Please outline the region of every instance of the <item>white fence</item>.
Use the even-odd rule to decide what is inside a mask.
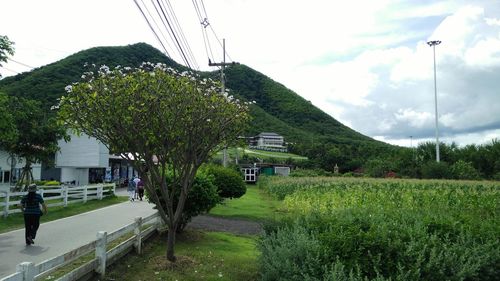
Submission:
[[[109,234],[101,231],[97,233],[97,239],[89,243],[71,251],[61,255],[44,261],[38,264],[30,262],[24,262],[17,265],[16,272],[0,280],[1,281],[25,281],[44,280],[48,277],[55,271],[79,258],[88,254],[94,251],[96,256],[90,261],[62,276],[57,279],[59,281],[69,281],[78,280],[94,274],[105,277],[106,267],[119,259],[134,249],[141,255],[143,241],[149,238],[162,224],[160,216],[156,213],[144,219],[137,217],[133,223],[116,230]],[[133,235],[115,247],[107,251],[107,245],[115,240],[132,232]],[[143,228],[149,225],[149,227]]]
[[[81,202],[86,202],[89,200],[100,200],[107,196],[111,196],[115,194],[115,183],[110,184],[101,184],[75,187],[59,186],[42,186],[37,192],[43,197],[46,202],[48,207],[57,206],[66,206],[69,204]],[[9,214],[21,212],[18,206],[22,197],[26,194],[26,192],[22,192],[0,191],[0,209],[6,218]]]

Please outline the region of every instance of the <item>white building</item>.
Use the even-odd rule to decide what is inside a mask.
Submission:
[[[276,134],[278,133],[268,132],[263,132],[258,135],[250,139],[250,148],[260,149],[264,150],[275,151],[286,152],[287,148],[285,144],[283,136]]]
[[[84,185],[98,181],[104,177],[106,168],[109,166],[109,149],[102,143],[96,139],[83,134],[79,136],[70,133],[71,139],[68,143],[63,140],[58,141],[58,145],[60,149],[56,154],[55,159],[55,167],[60,169],[60,182],[74,182],[78,185]]]
[[[120,157],[109,154],[109,149],[102,143],[96,139],[87,135],[83,134],[79,136],[70,133],[71,139],[68,143],[63,140],[58,141],[58,145],[60,149],[55,156],[55,165],[52,169],[40,164],[32,164],[34,180],[54,180],[65,183],[72,183],[76,185],[83,185],[107,181],[123,182],[124,178],[130,178],[134,175],[137,174],[127,162]],[[12,173],[14,182],[18,179],[24,163],[23,159],[18,159],[14,169],[12,169],[9,154],[4,151],[0,151],[0,185],[9,187]]]
[[[18,159],[14,157],[14,163],[12,163],[12,158],[7,152],[0,150],[0,190],[2,190],[2,187],[8,187],[10,184],[11,176],[15,180],[20,177],[22,168],[25,164],[24,159]],[[32,174],[35,179],[40,179],[41,175],[42,165],[35,163],[32,166]]]

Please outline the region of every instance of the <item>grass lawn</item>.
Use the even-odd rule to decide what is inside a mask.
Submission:
[[[129,199],[126,197],[106,197],[101,200],[91,200],[84,203],[77,203],[71,204],[66,207],[61,206],[53,207],[48,207],[48,214],[41,217],[41,223],[43,223],[67,217],[90,211],[127,201]],[[0,218],[0,233],[4,233],[10,231],[24,228],[24,219],[22,213],[15,213],[17,214],[12,214],[5,218]]]
[[[240,160],[245,153],[251,156],[255,156],[264,160],[264,161],[268,161],[272,158],[279,159],[284,159],[291,158],[297,160],[307,160],[308,158],[306,157],[290,153],[279,152],[275,152],[259,150],[244,148],[228,148],[228,154],[229,158],[234,159],[237,153]],[[215,159],[222,160],[223,156],[223,151],[218,151],[214,157]]]
[[[157,236],[145,244],[143,255],[139,256],[135,253],[131,253],[107,269],[105,280],[121,280],[125,281],[150,280],[229,280],[258,280],[257,265],[258,252],[256,248],[256,237],[248,236],[238,236],[225,233],[211,232],[187,231],[177,236],[176,249],[177,262],[173,264],[166,261],[166,234]]]
[[[237,199],[227,199],[222,205],[218,205],[210,211],[211,215],[235,218],[242,218],[257,221],[265,221],[273,219],[280,214],[276,212],[281,203],[281,202],[273,199],[262,190],[261,190],[255,185],[247,185],[247,190],[245,195]]]
[[[265,151],[261,150],[257,150],[245,148],[244,153],[251,155],[255,155],[261,157],[262,159],[262,156],[268,158],[290,158],[298,160],[306,160],[309,158],[291,153],[279,152]],[[243,149],[238,148],[240,155],[243,151]]]

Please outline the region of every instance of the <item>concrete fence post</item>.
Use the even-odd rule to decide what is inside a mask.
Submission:
[[[142,217],[136,217],[135,219],[135,223],[134,234],[136,239],[134,245],[135,243],[135,248],[137,253],[140,254],[142,253]]]
[[[7,217],[9,213],[10,196],[10,191],[6,191],[5,204],[3,214],[4,217]]]
[[[99,231],[97,234],[97,240],[95,252],[95,255],[97,259],[97,267],[95,271],[96,271],[102,279],[105,275],[106,267],[107,251],[106,247],[107,241],[107,232],[103,231]]]
[[[68,188],[67,186],[63,186],[61,187],[62,191],[61,191],[64,197],[63,196],[64,207],[67,207],[68,201]]]
[[[102,185],[98,185],[97,190],[97,198],[98,200],[102,200],[103,198],[103,185],[101,184]]]
[[[85,203],[87,202],[88,194],[87,186],[84,186],[83,191],[83,202]]]
[[[18,264],[16,267],[16,272],[18,272],[22,273],[23,277],[23,281],[34,281],[35,279],[35,264],[31,262],[25,262]]]

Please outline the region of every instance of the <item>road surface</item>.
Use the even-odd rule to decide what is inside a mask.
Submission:
[[[133,222],[135,217],[146,217],[154,213],[153,205],[145,201],[127,202],[122,203],[74,216],[54,221],[43,223],[43,216],[41,219],[42,224],[40,225],[34,245],[26,246],[24,236],[24,229],[9,232],[0,235],[0,279],[15,272],[17,263],[25,262],[33,262],[37,264],[43,261],[65,253],[87,243],[96,239],[96,232],[103,231],[111,232]]]

